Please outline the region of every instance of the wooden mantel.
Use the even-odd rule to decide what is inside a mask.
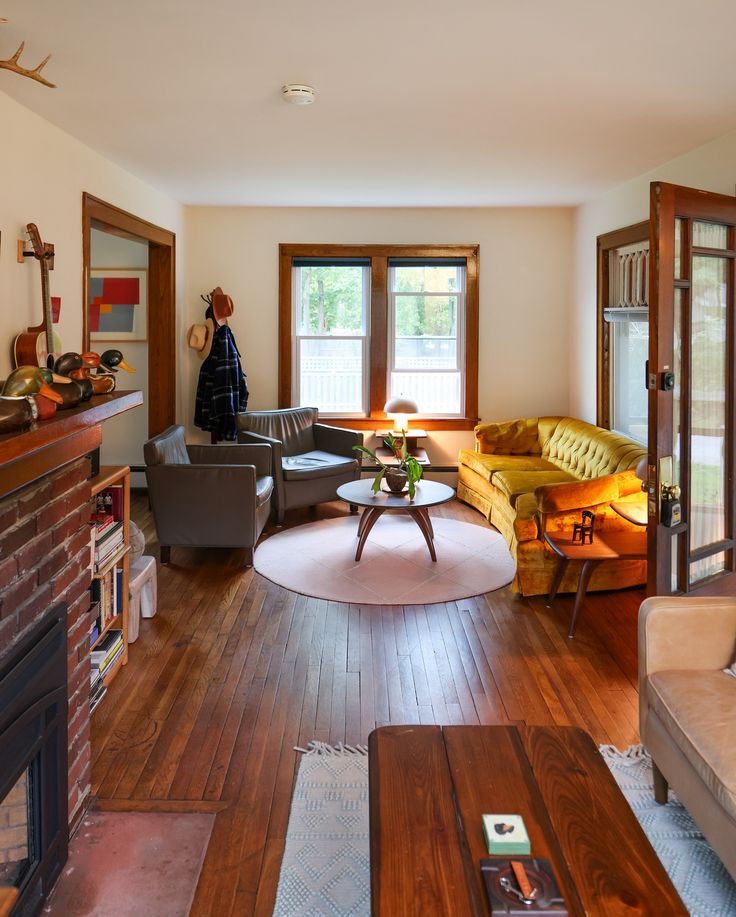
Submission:
[[[143,404],[143,397],[141,391],[117,391],[109,394],[96,396],[72,409],[59,411],[51,419],[33,424],[30,428],[14,433],[0,435],[0,498],[33,481],[74,459],[99,447],[101,440],[101,425],[105,420]]]

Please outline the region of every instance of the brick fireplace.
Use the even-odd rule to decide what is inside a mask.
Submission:
[[[0,664],[25,642],[48,610],[64,602],[67,614],[68,769],[67,773],[68,823],[71,828],[80,820],[89,797],[91,769],[89,692],[90,686],[89,634],[90,532],[91,455],[100,447],[103,421],[142,403],[140,392],[117,392],[104,396],[98,396],[72,410],[57,413],[54,418],[36,424],[22,433],[0,435]],[[12,820],[11,804],[0,815],[0,820]],[[22,786],[16,791],[22,799]]]
[[[69,745],[68,801],[70,824],[74,821],[89,793],[91,764],[89,696],[90,666],[88,649],[89,633],[89,543],[90,459],[83,456],[0,501],[0,651],[11,646],[53,604],[62,600],[68,607],[68,687],[69,709],[68,737]]]

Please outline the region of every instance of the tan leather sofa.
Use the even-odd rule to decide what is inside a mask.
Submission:
[[[641,500],[641,482],[633,471],[646,453],[642,447],[622,435],[570,417],[550,416],[479,425],[475,429],[475,450],[460,450],[457,497],[480,511],[503,534],[518,565],[513,586],[525,596],[548,593],[558,560],[543,540],[544,532],[572,531],[573,522],[579,522],[583,508],[595,512],[597,531],[620,531],[635,528],[609,507],[612,502]],[[603,563],[593,573],[588,590],[622,588],[640,584],[646,581],[646,562],[628,560]],[[559,591],[576,591],[580,567],[571,563]]]
[[[736,879],[736,679],[722,670],[733,663],[736,656],[736,597],[680,597],[650,597],[641,604],[639,618],[639,695],[641,740],[655,763],[655,798],[662,803],[666,802],[668,783],[688,810],[732,876]]]

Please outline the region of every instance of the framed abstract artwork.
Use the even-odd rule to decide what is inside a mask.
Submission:
[[[88,314],[91,341],[145,341],[147,337],[147,270],[113,269],[96,268],[90,270]]]

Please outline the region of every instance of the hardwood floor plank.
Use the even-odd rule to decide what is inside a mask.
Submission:
[[[293,749],[314,740],[363,745],[376,724],[445,724],[568,723],[587,729],[597,741],[625,746],[637,740],[636,618],[642,590],[588,595],[574,641],[565,638],[572,597],[560,596],[550,611],[542,598],[524,599],[505,589],[483,596],[429,606],[366,606],[335,603],[291,593],[243,567],[240,551],[175,550],[174,563],[158,569],[158,614],[141,622],[141,634],[93,721],[93,786],[101,807],[119,811],[213,811],[215,824],[191,913],[197,917],[272,913],[293,787],[300,757]],[[158,552],[146,499],[134,494],[132,513],[149,538],[147,553]],[[479,513],[453,502],[435,514],[487,526]],[[328,519],[346,514],[347,508],[338,503],[321,506],[317,515]],[[308,513],[287,514],[287,527],[311,519]]]

